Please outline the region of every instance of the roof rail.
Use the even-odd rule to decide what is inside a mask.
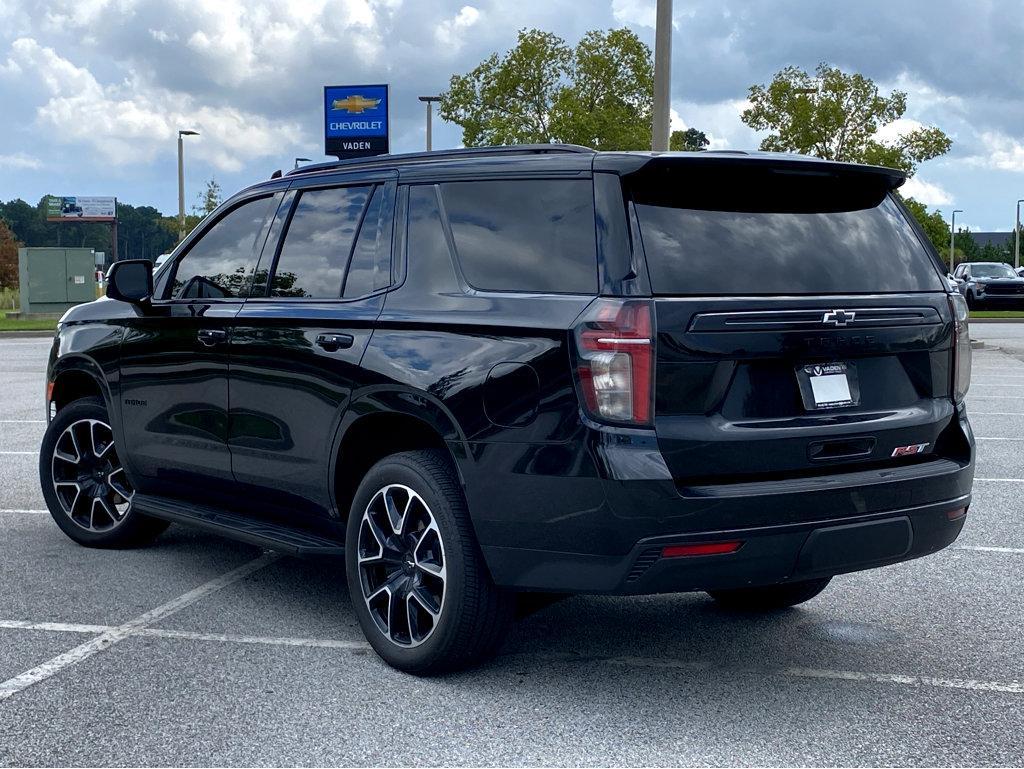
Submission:
[[[597,152],[591,148],[572,144],[523,144],[513,145],[462,148],[412,153],[387,154],[364,158],[331,161],[308,165],[288,171],[284,176],[296,176],[330,170],[370,167],[386,164],[436,160],[448,158],[479,157],[520,154],[583,153],[593,154]]]

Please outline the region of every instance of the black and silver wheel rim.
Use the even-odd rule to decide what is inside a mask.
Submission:
[[[73,523],[90,532],[99,533],[114,529],[125,520],[130,510],[134,491],[129,482],[116,452],[111,427],[100,420],[83,419],[72,423],[60,435],[55,445],[51,462],[53,486],[60,507]]]
[[[405,647],[414,647],[426,641],[436,629],[444,608],[447,580],[445,548],[436,520],[423,498],[412,489],[400,484],[392,484],[378,490],[364,511],[359,529],[357,547],[358,568],[363,598],[370,615],[379,631],[394,644]]]

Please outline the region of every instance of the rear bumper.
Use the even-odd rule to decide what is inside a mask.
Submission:
[[[614,594],[638,594],[723,589],[797,581],[877,567],[924,556],[948,546],[957,538],[965,524],[970,495],[958,498],[920,507],[856,517],[839,521],[833,519],[799,524],[712,532],[698,535],[670,535],[642,540],[622,557],[496,547],[484,547],[485,555],[497,583],[525,589]],[[667,546],[724,541],[743,542],[735,553],[681,557],[662,557]]]
[[[933,456],[927,461],[891,467],[837,468],[835,472],[804,477],[684,486],[673,480],[655,439],[641,431],[590,431],[579,440],[557,445],[471,444],[472,461],[459,463],[475,529],[492,576],[499,585],[532,590],[621,594],[687,591],[769,584],[865,569],[919,557],[948,546],[960,534],[965,517],[948,515],[969,507],[974,470],[974,439],[964,411],[959,411],[948,426],[956,439],[956,458]],[[665,546],[724,541],[742,541],[737,552],[718,555],[664,558],[660,552]]]

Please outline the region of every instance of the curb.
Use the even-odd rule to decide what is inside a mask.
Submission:
[[[52,339],[55,333],[54,331],[0,331],[0,339],[31,338],[39,338]]]
[[[1024,317],[1018,318],[998,318],[976,317],[969,317],[969,324],[982,323],[1024,323]]]

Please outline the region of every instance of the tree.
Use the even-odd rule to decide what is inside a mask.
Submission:
[[[694,128],[690,128],[684,131],[680,130],[672,131],[670,138],[670,150],[675,151],[703,151],[710,143],[704,132]]]
[[[937,251],[947,261],[950,237],[949,227],[938,210],[930,212],[924,204],[912,198],[903,198],[904,204],[918,222]]]
[[[906,93],[897,90],[884,97],[872,80],[856,73],[849,74],[823,63],[817,67],[814,76],[792,65],[778,72],[767,86],[755,85],[748,90],[751,106],[742,113],[742,121],[755,130],[772,132],[761,142],[761,150],[799,152],[830,160],[870,163],[899,168],[911,176],[920,163],[949,151],[953,141],[937,127],[924,127],[902,134],[892,142],[883,142],[876,138],[879,129],[901,118],[907,108]]]
[[[18,250],[21,244],[16,239],[11,229],[4,220],[0,218],[0,288],[8,287],[17,288],[19,284]]]
[[[222,191],[220,186],[216,181],[214,177],[207,181],[204,190],[198,194],[196,203],[193,207],[193,213],[201,218],[206,216],[213,212],[222,202]]]
[[[439,111],[442,118],[462,126],[465,146],[531,143],[569,142],[606,150],[644,149],[650,147],[653,92],[653,68],[650,49],[630,30],[588,31],[574,49],[554,34],[535,29],[519,31],[517,45],[502,56],[495,52],[466,75],[452,75],[448,91],[443,92]]]

